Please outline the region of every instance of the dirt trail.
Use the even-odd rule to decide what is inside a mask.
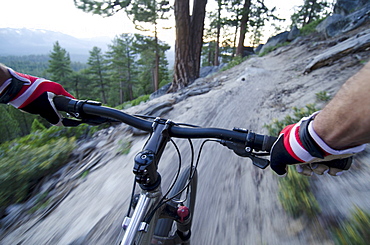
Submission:
[[[289,114],[293,106],[302,107],[309,103],[315,102],[315,92],[326,91],[332,94],[338,90],[341,84],[361,67],[355,56],[348,56],[328,67],[324,67],[307,75],[302,74],[304,68],[315,55],[321,52],[320,48],[301,43],[294,46],[283,47],[262,58],[253,57],[238,66],[206,79],[217,84],[209,93],[191,97],[177,104],[166,116],[177,122],[184,122],[197,125],[228,128],[239,127],[251,129],[259,133],[268,133],[263,126],[274,118],[280,119]],[[312,232],[311,225],[303,220],[294,220],[285,213],[277,197],[277,178],[269,169],[261,170],[253,166],[250,160],[238,157],[227,149],[214,143],[210,143],[205,146],[199,167],[199,181],[192,240],[194,244],[206,245],[221,244],[333,244],[325,235]],[[32,222],[27,223],[19,227],[2,240],[0,244],[54,244],[112,244],[125,213],[133,178],[131,173],[133,156],[138,152],[145,141],[145,137],[135,137],[130,154],[117,157],[100,169],[87,176],[86,180],[77,187],[57,208],[54,212],[28,230]],[[173,164],[177,165],[176,153],[170,153],[163,158],[160,170],[166,180],[172,173]],[[179,140],[179,146],[183,149],[183,162],[188,164],[189,150],[185,141]],[[148,103],[153,103],[174,99],[175,95],[167,95]],[[141,105],[127,111],[131,113],[142,110],[146,105]],[[113,133],[117,136],[116,143],[121,138],[119,126]],[[109,150],[116,151],[119,146]]]

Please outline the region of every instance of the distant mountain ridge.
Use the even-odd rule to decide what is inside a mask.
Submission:
[[[17,56],[26,55],[35,55],[44,54],[48,55],[52,50],[55,42],[58,41],[62,48],[64,48],[70,55],[72,61],[86,62],[89,56],[89,51],[95,46],[100,47],[104,53],[106,51],[111,41],[110,37],[100,37],[88,39],[80,39],[63,33],[38,29],[31,29],[23,28],[19,29],[13,28],[0,28],[0,56],[4,56],[13,55]]]
[[[81,39],[63,33],[40,29],[14,28],[0,28],[0,56],[12,56],[35,55],[49,55],[53,48],[54,43],[58,41],[62,48],[64,48],[70,55],[72,62],[81,62],[86,63],[90,55],[89,52],[95,46],[100,47],[104,53],[108,50],[108,45],[112,43],[113,38],[107,37],[100,37]],[[172,67],[174,62],[174,53],[173,48],[166,53],[167,59],[170,65],[168,66]]]

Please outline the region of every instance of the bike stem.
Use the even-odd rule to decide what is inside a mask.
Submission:
[[[168,130],[174,123],[169,120],[165,120],[157,118],[153,121],[152,128],[152,132],[142,150],[135,156],[134,160],[135,164],[133,170],[134,175],[135,173],[135,179],[142,189],[149,191],[154,190],[160,185],[161,181],[161,175],[157,172],[159,161],[167,144],[170,140]]]

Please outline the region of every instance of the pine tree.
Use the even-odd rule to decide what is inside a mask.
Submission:
[[[176,32],[175,54],[174,77],[171,87],[169,91],[174,92],[189,85],[199,77],[201,58],[201,53],[203,41],[204,20],[205,20],[207,0],[193,0],[193,9],[191,12],[189,0],[175,0],[174,5]]]
[[[0,113],[1,117],[0,124],[0,133],[1,131],[0,138],[0,143],[6,142],[11,140],[22,135],[21,128],[20,128],[17,120],[9,113],[10,107],[6,105],[1,105],[0,108]]]
[[[79,99],[83,99],[96,100],[100,101],[102,99],[101,98],[98,93],[94,88],[92,84],[92,80],[90,77],[88,68],[75,72],[74,72],[72,76],[72,80],[70,80],[74,83],[75,93],[75,97]]]
[[[132,44],[140,58],[136,61],[139,67],[138,72],[138,83],[141,85],[140,90],[137,91],[139,95],[152,93],[158,89],[159,82],[164,81],[168,81],[168,72],[167,68],[168,64],[167,60],[165,56],[165,52],[171,47],[163,42],[159,42],[154,38],[137,34],[135,35],[136,41]],[[157,57],[163,57],[158,60]]]
[[[294,24],[298,26],[298,27],[302,27],[314,21],[319,19],[328,14],[329,3],[325,0],[321,1],[317,0],[304,0],[304,4],[298,7],[298,9],[291,17],[293,25]]]
[[[89,66],[87,70],[87,71],[90,76],[90,88],[94,90],[98,90],[98,92],[100,95],[101,101],[105,104],[107,104],[107,96],[108,82],[106,64],[105,60],[100,48],[96,47],[92,47],[94,48],[90,51],[90,56],[88,60],[88,64]]]
[[[137,53],[133,47],[133,43],[135,40],[135,36],[128,34],[121,34],[114,39],[112,45],[109,45],[109,50],[107,54],[108,67],[111,72],[110,76],[112,80],[111,89],[111,93],[113,98],[111,100],[113,104],[121,104],[125,101],[132,100],[134,99],[133,88],[135,79],[137,72],[135,65],[135,58],[137,57]]]
[[[241,56],[243,55],[245,36],[247,32],[248,23],[250,16],[251,0],[245,0],[241,13],[240,25],[239,32],[239,39],[237,48],[236,55]]]
[[[50,54],[49,66],[47,70],[51,75],[50,79],[54,81],[62,84],[67,90],[71,91],[72,86],[71,81],[71,76],[73,72],[71,68],[71,62],[69,54],[67,51],[60,46],[58,41],[53,45],[53,50]]]
[[[263,35],[262,34],[262,29],[265,25],[265,22],[271,20],[283,21],[283,19],[281,19],[274,15],[276,8],[268,9],[264,3],[264,0],[257,0],[251,7],[250,18],[249,23],[251,36],[250,37],[252,46],[255,46],[259,44]]]
[[[213,66],[215,58],[214,59],[215,53],[215,41],[208,41],[210,42],[206,42],[203,44],[202,53],[202,67],[207,66]]]
[[[202,42],[207,0],[193,0],[193,9],[190,13],[190,0],[175,0],[173,9],[174,9],[176,32],[174,79],[170,91],[176,91],[181,88],[186,86],[194,81],[199,75],[201,56]],[[157,4],[164,6],[168,6],[169,2],[165,0],[158,2],[154,1],[134,0],[136,1],[122,0],[105,0],[101,1],[91,0],[74,0],[76,6],[86,12],[91,12],[95,14],[99,14],[105,16],[110,16],[123,9],[129,10],[131,6],[135,4],[135,2],[145,3],[140,11],[146,8],[152,12],[154,8],[161,14],[161,9],[152,7]]]
[[[211,59],[212,56],[212,59],[207,62],[215,66],[218,66],[219,64],[220,47],[221,29],[224,28],[224,20],[221,16],[221,13],[224,8],[225,4],[225,0],[217,0],[217,7],[216,11],[213,11],[209,13],[209,17],[211,21],[210,25],[210,29],[206,30],[208,39],[209,38],[214,40],[210,41],[206,47],[208,47],[207,51],[210,52],[212,47],[215,48],[211,50],[213,50],[214,54],[208,53],[208,58]]]
[[[262,36],[262,29],[265,25],[265,22],[269,20],[282,20],[274,15],[275,8],[269,9],[264,5],[264,0],[224,0],[225,9],[227,13],[223,19],[222,17],[222,25],[226,27],[229,26],[235,29],[233,36],[233,38],[229,38],[228,44],[226,46],[233,47],[237,47],[236,51],[236,55],[242,56],[243,54],[244,46],[247,34],[251,34],[252,44],[258,43]],[[238,41],[235,40],[238,35]],[[234,51],[232,55],[234,57]]]
[[[160,65],[160,59],[164,59],[164,55],[161,55],[160,44],[158,37],[158,23],[160,20],[164,20],[168,19],[168,13],[170,10],[169,2],[164,0],[137,0],[131,2],[131,7],[126,10],[128,14],[132,19],[135,25],[138,30],[147,31],[151,31],[154,35],[154,40],[153,45],[155,48],[151,51],[154,52],[154,65],[152,70],[153,78],[153,87],[154,91],[158,90],[159,83],[160,79],[159,77]],[[142,24],[149,24],[150,29],[145,28]]]

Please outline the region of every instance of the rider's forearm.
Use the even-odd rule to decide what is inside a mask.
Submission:
[[[0,65],[0,86],[7,80],[10,78],[11,78],[11,76],[7,68],[1,64]]]
[[[362,144],[369,143],[370,141],[370,61],[355,75],[348,80],[342,87],[337,94],[321,112],[316,117],[313,123],[313,126],[318,135],[331,147],[338,150],[344,149]]]

